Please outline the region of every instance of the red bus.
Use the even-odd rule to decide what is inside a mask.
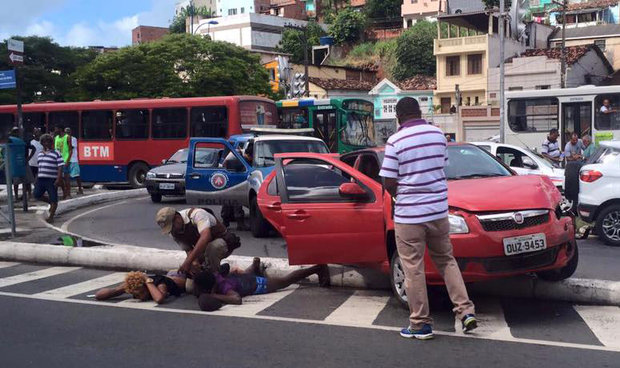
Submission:
[[[254,126],[276,127],[278,115],[275,103],[267,98],[251,96],[228,96],[224,97],[143,99],[115,101],[101,101],[66,103],[35,103],[23,105],[23,123],[26,137],[30,137],[35,126],[50,133],[56,126],[71,128],[73,134],[78,140],[78,149],[82,180],[86,182],[128,182],[135,187],[143,186],[146,173],[150,167],[158,165],[179,149],[188,147],[189,137],[228,137],[235,134],[240,134]],[[0,141],[16,123],[16,105],[2,105],[0,109]]]

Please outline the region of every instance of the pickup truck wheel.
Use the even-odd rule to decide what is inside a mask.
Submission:
[[[569,261],[564,267],[559,269],[539,272],[536,274],[542,279],[548,281],[559,281],[564,280],[572,276],[576,270],[578,265],[579,257],[578,247],[575,242],[574,248],[575,247],[573,256]]]
[[[160,203],[162,200],[162,195],[160,194],[151,194],[151,199],[153,203]]]
[[[144,187],[147,173],[149,169],[147,165],[143,162],[139,162],[132,165],[129,170],[128,175],[128,180],[131,186],[135,189]]]
[[[397,251],[394,251],[391,259],[390,268],[390,279],[391,287],[395,297],[403,307],[408,308],[408,303],[405,288],[405,274]]]
[[[263,238],[268,236],[270,232],[271,226],[267,220],[265,220],[258,206],[256,196],[251,200],[250,207],[250,222],[251,232],[254,237],[259,238]]]
[[[602,209],[596,220],[595,229],[596,234],[608,245],[613,246],[620,246],[620,205],[611,205]]]

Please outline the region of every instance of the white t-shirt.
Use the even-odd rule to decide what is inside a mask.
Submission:
[[[77,163],[78,161],[78,146],[77,137],[76,139],[73,135],[71,138],[72,152],[72,154],[70,160],[71,163]]]
[[[611,109],[608,107],[603,105],[602,107],[601,105],[600,111],[601,113],[605,113],[609,111]]]
[[[39,141],[35,139],[32,139],[30,143],[35,148],[35,152],[31,159],[29,161],[29,166],[34,167],[38,167],[38,155],[43,151],[43,147]]]

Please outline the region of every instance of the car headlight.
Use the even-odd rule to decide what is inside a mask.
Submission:
[[[156,176],[157,175],[153,172],[149,172],[151,171],[147,172],[146,177],[147,178],[155,178]]]
[[[450,234],[464,234],[469,233],[469,229],[465,220],[462,216],[450,214],[449,217],[450,230]]]

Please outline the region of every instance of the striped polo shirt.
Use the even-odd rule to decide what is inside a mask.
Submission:
[[[556,142],[550,142],[548,138],[542,143],[541,153],[549,155],[550,157],[557,158],[561,156],[561,152],[560,150],[559,143],[556,138]]]
[[[39,167],[38,172],[38,178],[50,178],[54,179],[57,178],[58,172],[58,168],[64,166],[64,162],[60,154],[55,150],[51,150],[47,151],[43,151],[39,153],[37,158]]]
[[[395,223],[414,224],[428,222],[448,217],[448,190],[444,167],[447,161],[447,142],[443,132],[438,128],[429,124],[422,118],[408,121],[401,125],[398,131],[388,139],[385,149],[385,155],[380,176],[399,180],[394,215]]]

